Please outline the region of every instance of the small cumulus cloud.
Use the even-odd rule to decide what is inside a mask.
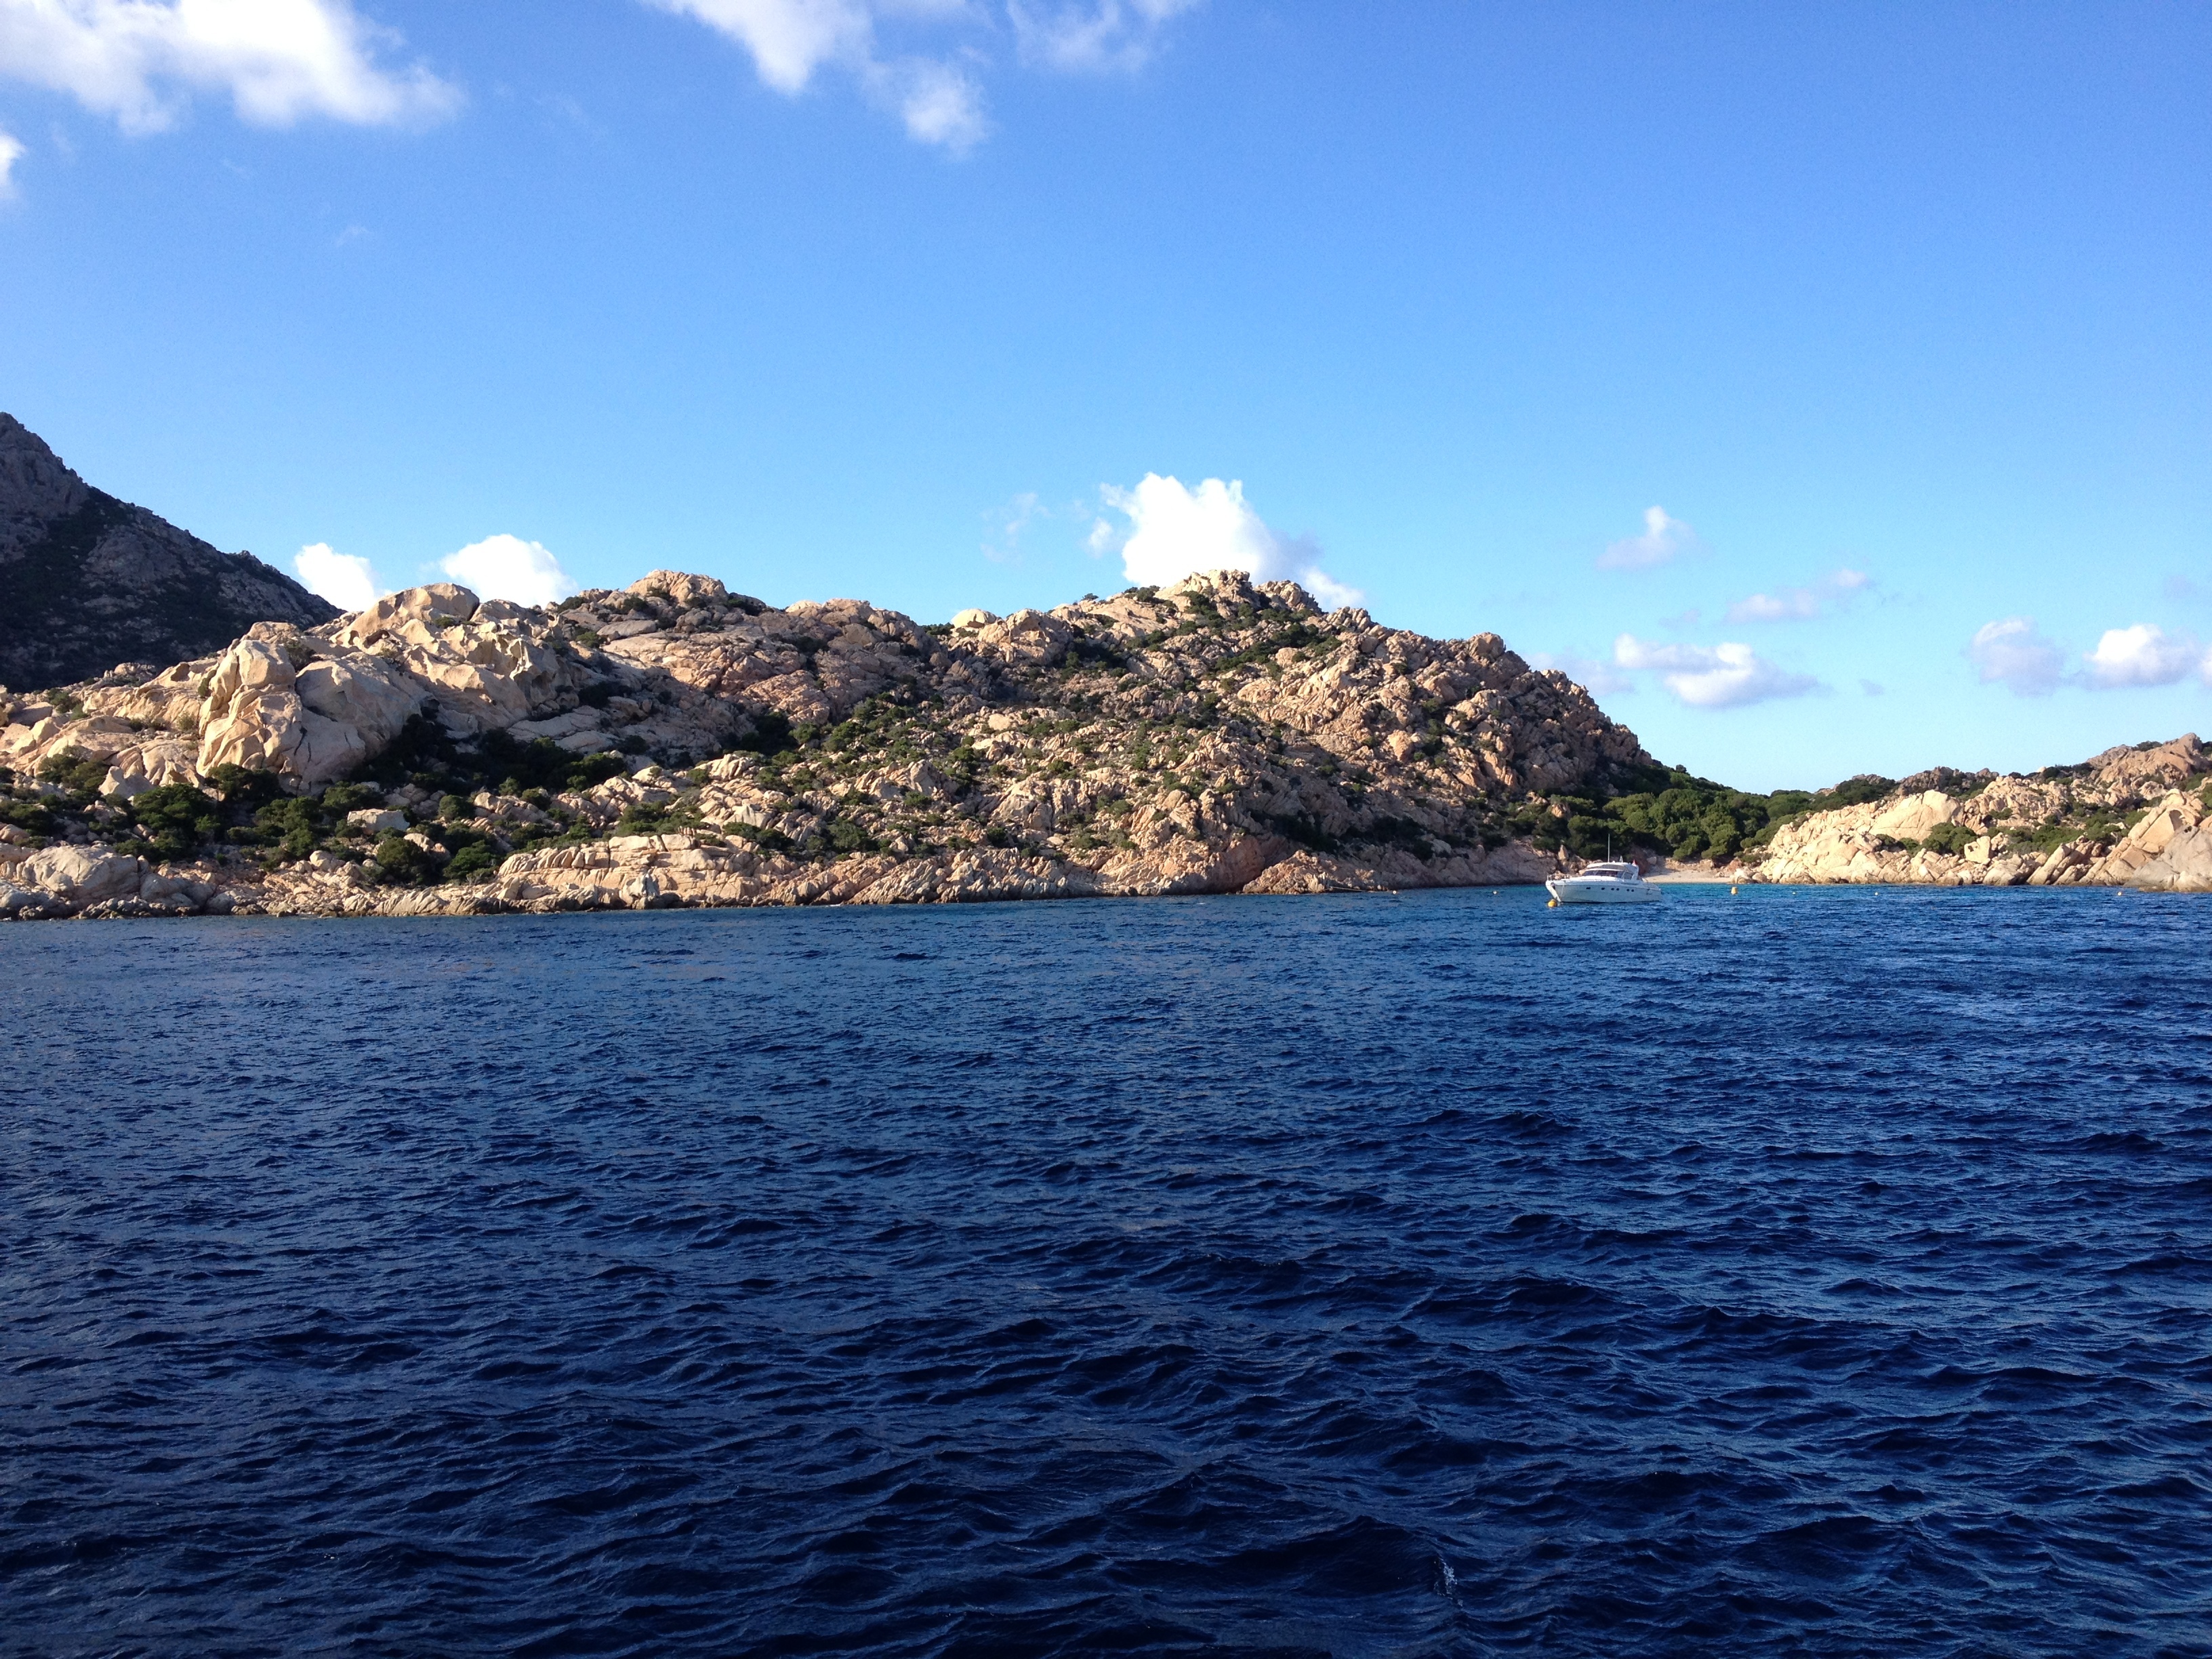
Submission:
[[[504,599],[526,605],[549,605],[580,591],[580,586],[563,570],[552,553],[542,544],[501,533],[469,545],[442,560],[441,568],[447,576],[476,592],[480,598]]]
[[[862,67],[861,83],[878,103],[897,112],[910,137],[920,143],[939,145],[955,155],[964,155],[989,134],[990,125],[984,111],[981,88],[964,67],[954,62],[914,57],[889,64],[869,63]]]
[[[1731,623],[1766,623],[1809,619],[1844,609],[1854,597],[1871,586],[1870,578],[1863,573],[1842,568],[1805,586],[1779,590],[1774,594],[1756,593],[1727,606],[1725,620]]]
[[[173,127],[194,92],[228,94],[240,118],[263,126],[286,127],[313,117],[362,125],[421,125],[443,118],[459,108],[461,93],[420,64],[397,67],[387,60],[399,37],[357,16],[349,0],[0,0],[0,74],[67,94],[134,135]]]
[[[1025,64],[1066,72],[1129,71],[1150,59],[1167,24],[1198,0],[1091,0],[1091,3],[1041,3],[1036,0],[1004,0],[1003,8],[975,0],[643,0],[658,9],[691,18],[729,39],[749,54],[762,83],[788,96],[798,96],[825,68],[845,73],[875,102],[895,112],[913,139],[961,155],[991,131],[981,75],[990,63],[990,47],[1011,29],[1017,55]],[[909,37],[934,27],[939,33],[921,52],[886,52],[881,37],[900,32]]]
[[[1244,498],[1243,482],[1208,478],[1192,489],[1174,477],[1149,473],[1133,489],[1102,486],[1101,499],[1130,521],[1121,550],[1126,577],[1133,585],[1164,586],[1198,570],[1238,569],[1261,581],[1295,580],[1329,610],[1359,602],[1364,595],[1327,574],[1318,564],[1318,551],[1310,538],[1283,538],[1269,527]],[[1089,538],[1093,552],[1111,548],[1116,532],[1102,516]]]
[[[1820,688],[1814,677],[1791,673],[1759,656],[1748,643],[1724,642],[1714,647],[1647,642],[1625,632],[1615,640],[1614,662],[1623,669],[1658,671],[1662,685],[1680,702],[1695,708],[1726,708],[1803,695]]]
[[[362,610],[390,590],[379,580],[369,561],[363,556],[339,554],[327,542],[304,545],[293,557],[294,568],[303,586],[345,612]]]
[[[0,199],[6,199],[15,195],[15,190],[13,171],[15,165],[26,152],[23,143],[4,131],[0,129]]]
[[[1965,652],[1984,684],[2002,684],[2020,696],[2047,695],[2058,686],[2064,669],[2064,653],[2058,645],[2037,632],[2032,617],[2017,616],[1987,623],[1974,634]]]
[[[2084,677],[2094,690],[2161,686],[2173,684],[2211,664],[2195,641],[2185,635],[2169,635],[2154,624],[2141,623],[2105,631],[2094,649],[2084,655]]]
[[[1641,569],[1655,568],[1672,561],[1680,553],[1696,545],[1696,535],[1691,526],[1668,514],[1662,507],[1655,504],[1644,512],[1644,529],[1641,534],[1610,543],[1595,562],[1601,569]]]

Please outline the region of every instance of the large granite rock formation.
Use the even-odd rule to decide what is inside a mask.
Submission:
[[[1655,763],[1564,674],[1533,670],[1492,635],[1447,641],[1382,627],[1357,608],[1326,613],[1300,588],[1223,571],[1005,619],[971,611],[934,629],[857,600],[767,606],[707,578],[664,571],[546,610],[485,601],[450,584],[413,589],[317,628],[261,622],[217,650],[163,670],[118,670],[50,697],[9,700],[0,764],[50,793],[99,791],[64,832],[140,864],[64,890],[15,878],[0,910],[36,915],[185,904],[199,884],[241,908],[354,914],[706,902],[939,902],[977,898],[1234,891],[1302,892],[1535,880],[1563,866],[1530,841],[1562,793],[1599,791]],[[293,815],[277,853],[159,865],[135,851],[159,831],[137,819],[142,799],[168,811],[255,775],[280,781],[303,804],[348,776],[342,810]],[[27,871],[30,835],[0,856]],[[432,880],[447,858],[477,880]],[[506,769],[569,781],[529,789]]]
[[[125,662],[161,665],[218,649],[258,622],[275,620],[311,628],[337,615],[333,607],[248,553],[226,554],[142,508],[88,486],[15,417],[0,412],[0,684],[21,688],[58,686],[79,681]]]

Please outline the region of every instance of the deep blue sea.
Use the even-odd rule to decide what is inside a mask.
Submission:
[[[0,1650],[10,1655],[2212,1655],[2212,901],[2081,892],[1705,889],[1640,910],[1546,910],[1540,891],[425,921],[23,924],[0,929]]]

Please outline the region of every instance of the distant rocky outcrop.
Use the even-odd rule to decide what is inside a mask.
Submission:
[[[0,684],[18,688],[61,687],[126,663],[161,665],[220,648],[258,622],[274,621],[312,628],[336,616],[334,608],[247,553],[225,554],[147,511],[88,485],[15,417],[0,412]]]
[[[316,627],[261,621],[216,649],[160,670],[124,667],[44,696],[9,699],[0,759],[16,779],[0,845],[0,915],[137,914],[186,909],[402,914],[692,903],[882,902],[1233,891],[1313,892],[1536,880],[1572,862],[1556,848],[1561,793],[1599,793],[1655,768],[1636,739],[1561,673],[1532,669],[1492,634],[1447,641],[1382,627],[1358,608],[1325,613],[1301,588],[1224,571],[1003,618],[973,610],[933,629],[855,599],[770,607],[706,577],[663,571],[545,610],[487,601],[450,584],[412,589]]]
[[[1740,866],[1744,878],[1775,882],[1989,885],[2127,886],[2152,890],[2212,890],[2212,752],[2189,733],[2169,742],[2114,748],[2078,765],[2048,768],[2031,775],[1938,769],[1905,780],[1880,798],[1809,812],[1782,825],[1763,848]]]

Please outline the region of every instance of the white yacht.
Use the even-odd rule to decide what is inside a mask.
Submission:
[[[1663,896],[1662,885],[1644,880],[1638,866],[1631,861],[1607,861],[1590,862],[1576,876],[1551,878],[1545,884],[1555,904],[1580,903],[1626,903],[1656,902]]]

